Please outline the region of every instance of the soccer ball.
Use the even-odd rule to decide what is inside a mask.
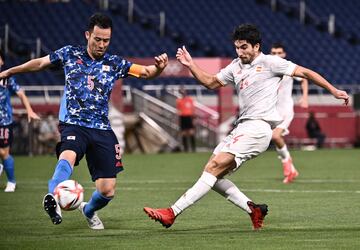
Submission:
[[[55,197],[57,200],[62,210],[69,211],[74,210],[79,207],[84,198],[84,190],[81,184],[74,180],[67,180],[58,184],[54,191]]]

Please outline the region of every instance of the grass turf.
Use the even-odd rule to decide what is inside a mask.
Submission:
[[[91,231],[78,211],[63,212],[63,222],[55,227],[42,209],[42,198],[47,190],[47,181],[52,174],[56,161],[55,157],[15,157],[17,181],[17,189],[15,193],[5,193],[0,190],[0,249],[153,249],[308,249],[316,247],[318,249],[360,249],[360,150],[321,150],[310,152],[292,151],[294,162],[300,173],[299,179],[289,185],[282,184],[282,169],[274,151],[269,151],[246,163],[234,174],[228,177],[246,194],[256,202],[269,204],[269,214],[265,220],[265,228],[258,232],[252,231],[251,222],[247,214],[214,192],[211,192],[194,206],[184,212],[170,229],[166,229],[146,216],[141,209],[145,206],[158,207],[167,207],[172,203],[198,179],[210,153],[142,155],[124,155],[125,171],[118,176],[118,184],[116,196],[107,207],[98,213],[106,228],[102,231]],[[86,201],[91,195],[95,187],[90,179],[84,159],[75,170],[72,178],[78,180],[84,187]],[[3,173],[0,179],[0,188],[4,189],[6,181]]]

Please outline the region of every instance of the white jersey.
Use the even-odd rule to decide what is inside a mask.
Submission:
[[[217,78],[225,85],[230,84],[234,84],[238,94],[239,104],[239,120],[256,119],[267,121],[271,126],[273,128],[283,120],[277,111],[276,106],[278,96],[277,95],[279,84],[284,74],[285,75],[291,76],[296,68],[296,64],[277,56],[260,54],[249,64],[242,64],[240,58],[234,60],[217,74]]]

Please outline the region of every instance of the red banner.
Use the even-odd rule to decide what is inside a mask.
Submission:
[[[219,72],[221,68],[225,67],[226,65],[230,63],[232,59],[226,58],[194,58],[194,62],[202,69],[208,73],[215,74]],[[170,59],[168,65],[160,76],[161,77],[192,77],[190,71],[175,59]],[[156,61],[152,58],[129,58],[128,60],[131,62],[142,65],[151,65]]]

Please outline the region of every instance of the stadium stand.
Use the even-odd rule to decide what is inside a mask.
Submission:
[[[253,23],[259,26],[263,35],[263,50],[266,54],[273,42],[281,41],[286,45],[289,59],[299,64],[313,69],[322,74],[334,84],[351,93],[360,92],[360,72],[357,65],[360,60],[360,46],[357,33],[360,27],[356,17],[360,2],[355,0],[339,1],[328,1],[324,0],[306,1],[307,11],[306,24],[301,24],[298,17],[299,0],[277,0],[278,6],[277,11],[272,10],[270,0],[228,0],[224,1],[206,0],[157,0],[155,5],[154,1],[142,0],[134,0],[134,23],[128,23],[128,0],[109,0],[109,8],[105,12],[111,16],[114,22],[114,30],[110,51],[128,58],[149,58],[166,51],[170,57],[174,57],[178,46],[186,45],[194,57],[215,57],[232,58],[236,56],[234,48],[230,39],[230,34],[235,26],[242,23]],[[86,44],[84,33],[87,19],[92,13],[100,11],[98,1],[85,0],[51,1],[20,1],[0,0],[0,47],[4,47],[5,26],[9,27],[9,38],[7,60],[7,67],[19,64],[36,55],[37,39],[41,42],[40,55],[46,55],[51,51],[69,44]],[[355,128],[355,114],[351,107],[334,109],[325,107],[316,107],[317,112],[327,114],[320,120],[328,137],[328,146],[339,144],[346,146],[354,142],[359,132]],[[20,85],[63,85],[63,73],[53,69],[48,71],[32,74],[25,74],[16,76]],[[183,77],[173,78],[165,78],[147,81],[130,78],[124,80],[124,84],[136,88],[142,89],[144,84],[151,86],[188,85],[197,85],[196,79]],[[303,110],[296,110],[297,115],[291,128],[293,137],[288,138],[295,145],[314,143],[305,136],[303,126],[305,114]],[[327,20],[330,14],[335,14],[337,34],[333,36],[327,33]],[[164,12],[166,17],[164,37],[159,35],[159,12]],[[310,94],[322,94],[326,91],[310,88]],[[350,129],[344,130],[339,134],[336,128],[347,126],[351,125]],[[349,117],[337,117],[337,111]],[[205,91],[204,94],[214,94],[214,91]],[[158,91],[154,87],[149,93]]]
[[[287,12],[274,12],[270,9],[268,4],[259,4],[265,1],[245,0],[239,4],[237,0],[219,1],[200,0],[196,1],[186,0],[179,1],[159,0],[154,5],[152,1],[140,0],[135,0],[135,23],[131,24],[127,22],[127,1],[110,1],[108,13],[114,18],[115,27],[111,50],[127,57],[150,57],[162,51],[168,52],[170,56],[174,56],[177,47],[183,44],[187,45],[194,56],[234,57],[235,53],[229,37],[233,27],[241,23],[248,22],[257,24],[263,32],[264,38],[263,51],[268,51],[272,41],[282,41],[287,47],[289,58],[302,65],[312,68],[325,75],[331,81],[336,84],[354,84],[360,82],[360,72],[356,70],[360,55],[360,45],[351,45],[345,40],[335,38],[327,33],[319,32],[314,26],[302,25],[297,19],[289,19]],[[0,28],[8,24],[11,31],[11,46],[17,55],[10,58],[10,63],[15,64],[25,59],[34,48],[34,44],[25,43],[21,41],[19,37],[34,41],[37,37],[41,39],[43,47],[42,55],[67,44],[85,44],[83,34],[85,21],[91,13],[98,11],[98,6],[92,1],[83,1],[75,1],[50,3],[41,1],[37,2],[31,1],[0,1],[1,14],[0,19]],[[359,3],[355,1],[331,1],[330,5],[325,1],[308,1],[307,5],[312,13],[324,18],[330,13],[335,13],[340,25],[349,30],[356,31],[356,22],[350,21],[355,18]],[[21,76],[21,82],[32,84],[60,84],[62,79],[51,74],[44,73]],[[153,24],[154,18],[160,11],[164,11],[166,15],[166,36],[160,38],[157,26]],[[300,1],[289,1],[295,3]]]
[[[360,79],[360,74],[355,71],[356,63],[360,56],[360,46],[352,46],[344,40],[337,39],[326,33],[319,32],[314,26],[304,26],[297,20],[288,18],[287,14],[283,12],[272,12],[268,5],[257,4],[258,1],[250,0],[243,1],[239,5],[237,1],[210,1],[202,0],[198,1],[184,0],[171,6],[166,0],[160,0],[155,4],[145,0],[137,0],[136,3],[141,9],[145,9],[150,12],[165,11],[168,17],[167,21],[168,25],[168,29],[176,31],[188,39],[197,42],[201,48],[210,47],[212,51],[211,55],[230,57],[236,56],[228,35],[237,24],[247,22],[257,24],[263,32],[263,37],[264,43],[263,50],[267,52],[272,42],[277,41],[282,41],[287,47],[289,58],[294,61],[302,65],[312,68],[325,75],[333,82],[339,84],[358,83]],[[336,6],[340,5],[348,10],[356,10],[355,1],[332,1],[332,5]],[[311,1],[312,5],[316,5],[317,1]],[[356,17],[355,12],[351,16]],[[318,8],[322,8],[320,4]]]

